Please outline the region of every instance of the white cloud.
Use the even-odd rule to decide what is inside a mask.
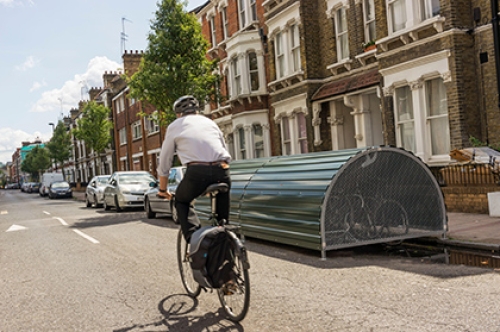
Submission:
[[[86,72],[82,74],[76,74],[73,79],[65,82],[62,88],[43,92],[41,98],[31,107],[30,112],[36,112],[61,111],[61,109],[66,112],[70,109],[78,107],[78,103],[83,99],[87,101],[86,88],[103,86],[102,77],[105,71],[118,71],[121,65],[105,57],[95,57],[89,61]]]
[[[44,81],[40,82],[34,82],[32,86],[29,91],[32,92],[41,88],[47,85],[48,84]]]
[[[35,4],[33,0],[28,0],[24,1],[18,0],[0,0],[0,5],[3,5],[7,7],[22,6],[28,5],[29,6],[34,6]]]
[[[16,130],[9,128],[0,128],[0,162],[5,163],[12,161],[12,155],[15,153],[16,149],[22,147],[22,142],[32,142],[39,138],[42,142],[46,142],[52,137],[52,133],[49,127],[48,133],[42,133],[37,131],[31,134],[25,132],[21,130]]]
[[[40,61],[33,56],[28,56],[24,63],[21,65],[14,67],[19,71],[27,71],[27,70],[35,67],[35,65]]]

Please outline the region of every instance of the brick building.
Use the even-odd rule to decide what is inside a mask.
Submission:
[[[412,151],[429,165],[442,165],[450,162],[449,150],[470,146],[469,136],[494,144],[500,142],[500,119],[496,81],[490,1],[409,0],[212,0],[194,11],[202,24],[203,32],[212,46],[207,56],[221,59],[220,72],[226,80],[220,91],[229,96],[228,102],[213,106],[207,111],[219,124],[233,146],[236,159],[255,157],[256,146],[240,142],[252,142],[252,125],[257,122],[266,129],[264,142],[270,145],[263,155],[284,155],[326,150],[335,150],[385,144],[400,146]],[[375,50],[367,48],[375,43]]]

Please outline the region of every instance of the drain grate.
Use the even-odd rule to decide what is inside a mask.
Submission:
[[[470,252],[466,251],[449,250],[449,260],[450,264],[473,266],[477,267],[492,268],[500,268],[500,256],[496,256],[491,254],[485,253]]]

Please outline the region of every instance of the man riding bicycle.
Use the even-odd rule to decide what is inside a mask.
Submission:
[[[231,157],[227,149],[223,134],[215,122],[199,113],[199,104],[197,99],[189,95],[178,98],[174,104],[174,110],[178,118],[168,126],[165,138],[162,145],[158,169],[159,185],[159,191],[158,196],[170,200],[172,196],[167,187],[169,172],[176,153],[182,164],[187,167],[186,172],[175,192],[175,206],[184,237],[188,243],[193,232],[200,227],[200,222],[194,210],[193,200],[202,194],[209,185],[216,183],[226,183],[230,188],[231,184],[229,169],[229,164]],[[229,219],[230,198],[229,191],[225,193],[218,193],[216,211],[218,220]]]

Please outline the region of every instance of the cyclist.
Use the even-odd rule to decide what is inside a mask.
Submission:
[[[159,183],[159,189],[158,196],[170,200],[172,196],[168,189],[168,177],[175,153],[182,164],[187,167],[186,172],[175,192],[175,206],[184,237],[188,243],[192,233],[201,226],[199,220],[194,210],[193,200],[202,194],[209,185],[216,183],[226,183],[231,186],[229,167],[231,157],[227,149],[223,135],[216,123],[203,115],[199,114],[199,103],[197,99],[187,94],[174,102],[174,109],[177,119],[168,126],[165,138],[162,145],[158,169]],[[230,197],[228,193],[220,193],[217,198],[216,212],[218,221],[229,218]]]

